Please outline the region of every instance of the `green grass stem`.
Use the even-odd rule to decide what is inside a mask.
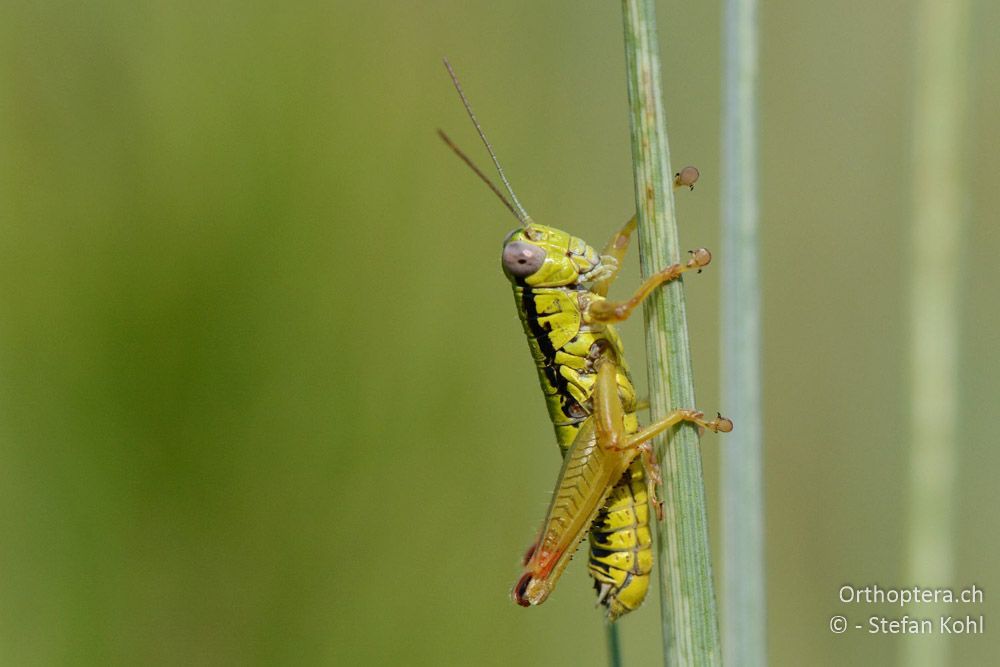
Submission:
[[[659,524],[656,534],[665,665],[713,665],[721,663],[719,635],[706,516],[705,495],[697,429],[683,424],[669,433],[669,447],[656,443],[664,478],[661,496],[665,503],[665,520]],[[660,65],[653,0],[623,0],[623,12],[628,94],[641,271],[644,277],[681,259],[674,205],[672,177],[665,117],[660,88]],[[644,310],[650,398],[652,420],[664,417],[672,408],[696,406],[694,392],[682,281],[674,281],[646,300]]]
[[[606,636],[608,651],[608,663],[609,667],[622,667],[623,663],[622,656],[619,629],[617,624],[609,622],[605,623],[606,632]]]

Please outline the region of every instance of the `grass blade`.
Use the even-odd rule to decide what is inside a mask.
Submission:
[[[721,660],[698,433],[695,428],[684,424],[671,432],[668,446],[657,443],[665,482],[660,496],[665,502],[666,517],[656,532],[665,664],[670,665],[714,665]],[[653,0],[623,0],[623,14],[628,92],[641,269],[644,277],[681,258],[673,199],[672,178],[665,117],[660,88],[660,69]],[[695,407],[694,393],[682,281],[674,281],[646,300],[644,312],[652,420],[661,418],[674,407]]]
[[[766,664],[766,617],[764,539],[763,452],[761,404],[761,304],[758,251],[758,175],[756,86],[757,82],[757,0],[726,0],[724,4],[724,61],[722,151],[722,321],[721,402],[739,427],[721,442],[722,565],[722,643],[726,664],[760,667]]]
[[[957,456],[958,398],[958,273],[961,266],[960,235],[963,228],[961,132],[967,100],[967,47],[969,36],[969,6],[965,0],[924,0],[919,2],[915,54],[917,70],[913,133],[913,244],[911,293],[912,342],[911,459],[909,541],[907,551],[908,580],[922,586],[953,586],[954,480]],[[921,642],[905,642],[901,655],[902,665],[947,665],[947,637],[936,634]],[[947,610],[920,605],[921,616],[937,616]]]

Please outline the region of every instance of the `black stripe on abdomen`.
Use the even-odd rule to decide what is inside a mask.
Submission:
[[[549,331],[541,325],[532,288],[524,284],[522,288],[521,303],[525,318],[532,335],[538,343],[541,352],[544,358],[544,364],[542,370],[550,384],[556,389],[561,400],[562,410],[565,416],[572,418],[585,413],[583,409],[568,391],[568,380],[560,374],[555,359],[556,350],[549,336]]]

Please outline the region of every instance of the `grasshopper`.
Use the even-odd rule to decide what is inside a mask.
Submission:
[[[614,324],[625,320],[657,287],[708,265],[712,256],[704,247],[692,252],[689,261],[669,266],[647,278],[627,301],[611,301],[606,298],[636,227],[635,216],[613,236],[602,252],[564,231],[535,223],[520,204],[447,58],[444,63],[467,112],[494,163],[510,199],[440,130],[439,136],[483,180],[522,224],[505,237],[501,258],[502,269],[509,281],[564,461],[541,530],[523,559],[524,571],[510,593],[517,604],[526,607],[543,603],[551,593],[585,533],[590,530],[589,571],[594,580],[599,602],[611,621],[637,608],[646,597],[653,559],[649,518],[649,501],[662,519],[662,503],[655,492],[662,479],[652,444],[653,437],[684,421],[718,432],[730,432],[733,423],[720,415],[709,421],[698,410],[678,409],[646,428],[639,427],[637,412],[641,406],[625,362],[623,348]],[[698,171],[688,167],[675,177],[675,187],[692,186]]]

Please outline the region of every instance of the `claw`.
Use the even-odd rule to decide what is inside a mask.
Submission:
[[[734,427],[733,421],[722,416],[721,413],[717,413],[717,418],[711,423],[714,425],[713,430],[717,432],[727,433],[732,431]]]
[[[687,262],[687,266],[691,268],[698,268],[700,269],[706,266],[711,262],[712,256],[710,251],[705,248],[698,248],[698,250],[688,251],[693,257]]]
[[[686,166],[679,172],[675,174],[674,181],[675,187],[680,187],[687,186],[690,190],[694,190],[694,185],[700,175],[699,170],[693,166]]]

